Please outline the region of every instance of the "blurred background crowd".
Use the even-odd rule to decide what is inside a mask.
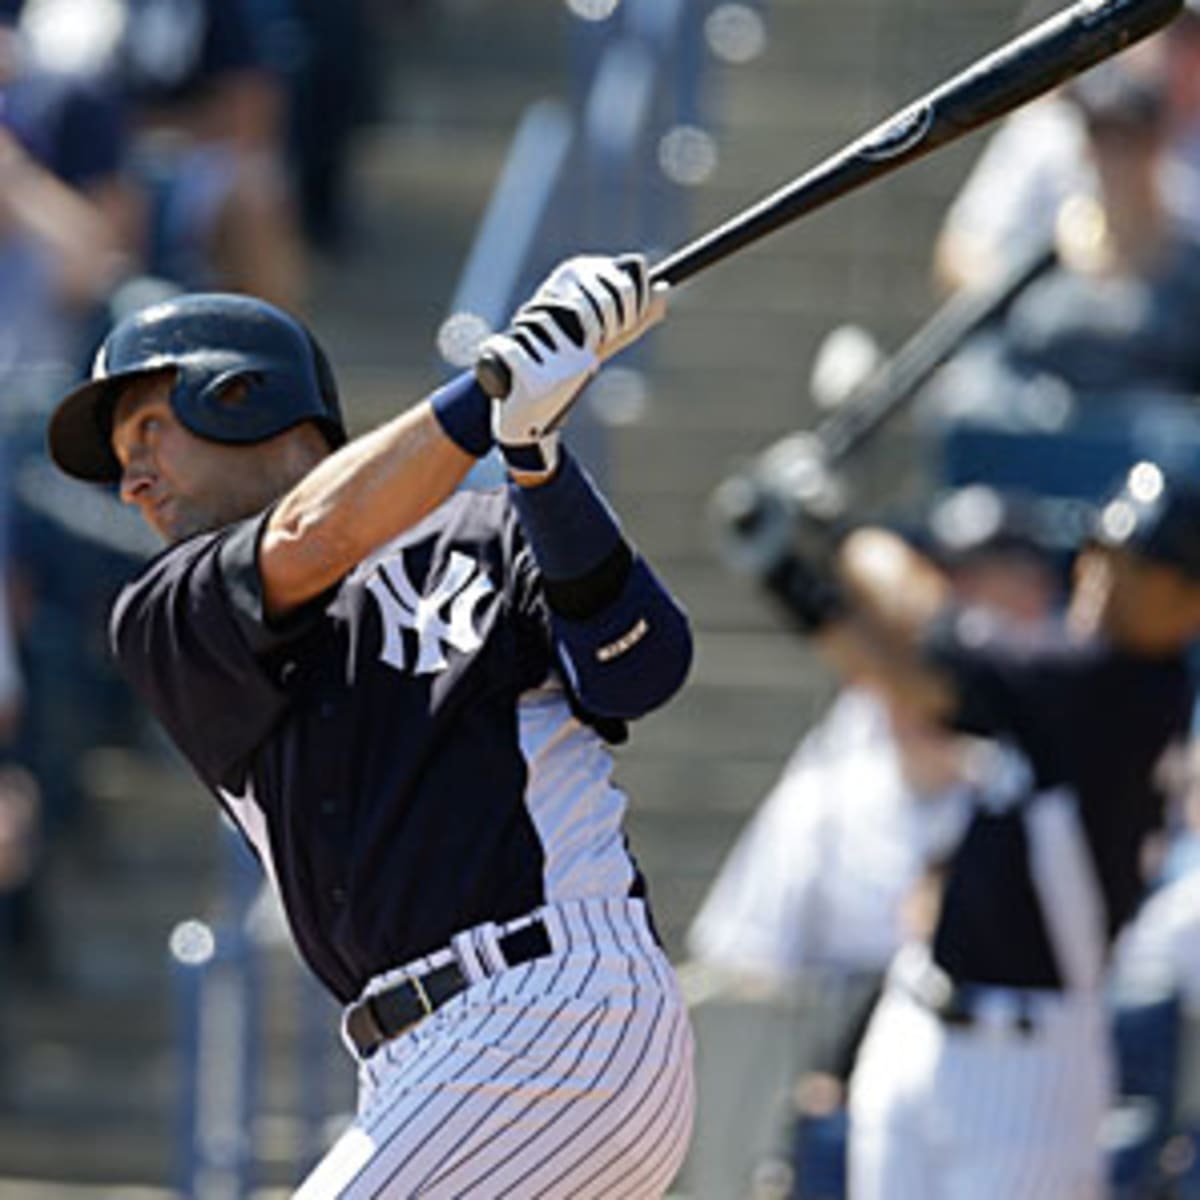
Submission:
[[[371,22],[396,16],[355,0],[333,6],[307,0],[114,0],[110,3],[7,0],[0,11],[0,407],[2,469],[0,547],[4,576],[0,727],[11,769],[0,802],[0,949],[8,971],[53,971],[51,936],[40,915],[40,863],[63,840],[87,836],[79,770],[90,746],[142,736],[125,694],[106,664],[103,613],[120,578],[149,549],[136,525],[46,469],[42,447],[46,412],[67,381],[87,371],[103,331],[123,312],[180,289],[247,291],[303,314],[308,308],[311,254],[332,251],[346,235],[345,166],[350,137],[370,109],[373,72]]]
[[[665,573],[698,619],[699,677],[677,715],[654,719],[646,752],[629,760],[633,804],[641,804],[650,879],[660,884],[669,946],[696,1001],[701,1036],[701,1128],[682,1195],[836,1197],[843,1193],[844,1087],[858,1038],[890,956],[928,922],[938,871],[961,829],[961,782],[952,745],[862,692],[814,681],[807,651],[773,610],[725,573],[705,522],[703,501],[737,459],[761,481],[764,457],[747,457],[879,385],[888,345],[916,345],[922,365],[904,385],[901,430],[836,481],[838,510],[883,514],[945,566],[963,596],[1032,622],[1054,614],[1089,505],[1136,459],[1200,470],[1200,6],[1191,4],[1169,31],[1031,106],[948,160],[940,175],[919,176],[904,200],[846,204],[840,259],[816,223],[797,254],[764,249],[695,286],[713,305],[680,301],[660,353],[626,371],[594,413],[609,481],[637,538],[667,545]],[[82,986],[72,970],[74,928],[48,916],[56,863],[98,857],[107,832],[86,767],[115,745],[151,757],[167,755],[112,671],[104,644],[105,610],[119,582],[152,551],[135,519],[105,498],[57,477],[42,454],[44,418],[64,384],[88,369],[95,346],[114,316],[179,289],[245,290],[332,326],[337,344],[353,345],[341,299],[363,284],[373,252],[358,137],[386,120],[431,119],[394,110],[396,46],[419,61],[429,48],[478,40],[488,0],[0,0],[0,1125],[30,1085],[18,1047],[5,1054],[6,991],[51,995]],[[598,45],[698,27],[727,69],[769,63],[775,85],[744,100],[723,74],[702,104],[671,76],[676,119],[634,169],[662,168],[678,209],[703,229],[702,205],[723,123],[731,141],[751,126],[779,133],[756,160],[722,159],[723,192],[741,204],[805,166],[782,110],[806,108],[810,142],[849,119],[848,134],[947,73],[946,46],[913,52],[901,71],[887,51],[908,24],[914,46],[920,23],[956,11],[934,0],[849,5],[840,42],[829,24],[821,42],[816,4],[521,3],[531,28],[551,15],[590,28],[558,42],[543,34],[544,86],[562,88],[561,71],[576,81],[581,125],[613,114]],[[1145,857],[1150,900],[1120,946],[1113,977],[1113,1027],[1130,1068],[1120,1111],[1113,1112],[1113,1176],[1127,1200],[1200,1195],[1192,1136],[1200,1128],[1200,1066],[1189,1061],[1189,1021],[1200,1013],[1200,752],[1184,749],[1172,766],[1170,823]],[[974,54],[1055,7],[996,1],[947,26]],[[548,257],[591,240],[653,248],[664,230],[611,221],[544,226]],[[487,75],[501,109],[509,100],[485,37],[474,55],[445,68],[445,96],[465,92],[456,71]],[[792,337],[793,310],[754,294],[787,295],[827,339]],[[433,378],[436,366],[430,322],[427,357],[398,366],[399,378]],[[947,342],[942,314],[971,296],[971,319]],[[426,279],[433,307],[449,308],[448,269]],[[828,77],[787,56],[809,39]],[[574,159],[575,184],[596,182],[599,157]],[[721,348],[746,343],[760,361],[742,371]],[[422,193],[421,164],[395,168],[402,184]],[[748,535],[718,532],[734,560]],[[750,705],[729,685],[755,677]],[[755,411],[744,393],[771,394],[772,405]],[[692,385],[703,372],[715,393],[710,401]],[[717,726],[711,761],[699,750]]]

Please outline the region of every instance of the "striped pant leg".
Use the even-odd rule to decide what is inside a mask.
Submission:
[[[1111,1099],[1111,1068],[1106,1021],[1100,1004],[1086,997],[1068,997],[1039,1013],[1030,1032],[989,1033],[983,1029],[949,1040],[940,1091],[945,1097],[943,1124],[947,1127],[949,1149],[944,1174],[948,1194],[977,1196],[982,1200],[1095,1200],[1107,1194],[1100,1142],[1101,1125]]]
[[[663,1194],[682,1162],[692,1117],[691,1031],[668,964],[653,944],[636,901],[596,901],[557,906],[551,915],[559,930],[555,956],[519,967],[471,988],[409,1036],[388,1047],[376,1096],[301,1189],[303,1200],[319,1197],[522,1197],[653,1197]]]
[[[1110,1072],[1102,1011],[1091,1000],[1065,1002],[1044,1013],[1031,1032],[1019,1032],[1015,1026],[947,1028],[923,1007],[893,989],[885,993],[862,1048],[851,1089],[850,1130],[850,1197],[857,1200],[1097,1200],[1105,1193],[1097,1136],[1109,1096]]]
[[[953,1200],[954,1194],[942,1190],[940,1175],[933,1167],[933,1152],[927,1120],[928,1098],[934,1085],[944,1032],[933,1017],[891,989],[885,990],[869,1023],[849,1085],[849,1137],[847,1150],[848,1192],[851,1200]]]

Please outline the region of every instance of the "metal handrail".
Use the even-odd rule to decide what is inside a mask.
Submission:
[[[546,220],[574,139],[574,122],[565,104],[545,98],[530,105],[520,120],[501,173],[462,270],[450,307],[452,314],[468,313],[494,329],[507,318],[520,279]]]

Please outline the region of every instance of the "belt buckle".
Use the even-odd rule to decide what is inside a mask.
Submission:
[[[422,1016],[405,1028],[409,1028],[433,1014],[435,1008],[422,981],[422,977],[405,973],[403,978],[412,988],[423,1009]]]
[[[398,1029],[385,1030],[375,1006],[375,996],[367,996],[352,1008],[347,1019],[347,1030],[363,1057],[369,1057],[383,1044],[400,1036],[424,1020],[435,1011],[435,1007],[420,976],[405,973],[392,988],[383,990],[387,992],[409,989],[416,998],[422,1010],[419,1016]]]
[[[379,1022],[372,1003],[372,997],[368,996],[352,1007],[348,1014],[346,1024],[347,1032],[363,1058],[368,1058],[388,1039]]]

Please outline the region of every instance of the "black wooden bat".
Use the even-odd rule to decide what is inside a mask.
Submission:
[[[1182,9],[1184,0],[1082,0],[1007,42],[770,195],[654,264],[651,280],[675,286],[770,233],[1004,115],[1165,26]],[[510,384],[507,366],[490,352],[478,359],[475,372],[482,388],[493,397],[507,396]]]

